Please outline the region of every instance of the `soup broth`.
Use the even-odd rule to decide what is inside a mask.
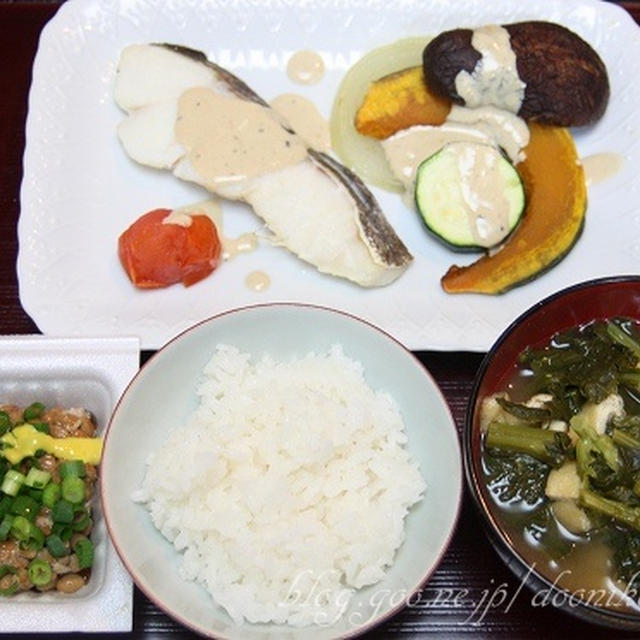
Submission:
[[[609,321],[597,321],[554,336],[547,345],[537,345],[524,351],[504,389],[484,400],[480,418],[483,428],[482,457],[485,489],[494,506],[494,513],[510,543],[529,566],[562,590],[553,601],[577,605],[580,601],[626,613],[640,611],[640,582],[632,565],[640,556],[632,553],[636,542],[640,551],[640,450],[628,445],[640,445],[640,440],[624,440],[623,435],[640,435],[640,406],[638,390],[640,386],[640,323],[620,318]],[[583,417],[608,405],[595,403],[594,398],[614,404],[613,395],[619,414],[610,416],[605,428],[602,418],[597,427],[602,433],[585,429]],[[638,514],[635,526],[609,514],[593,508],[589,499],[594,496],[608,508],[611,502],[624,505],[624,514]],[[546,431],[547,450],[530,449],[534,454],[524,453],[517,438],[530,433],[533,441]],[[561,487],[560,498],[555,495],[555,481],[561,470],[574,472],[575,476]],[[584,523],[584,530],[571,531],[561,511],[580,518],[576,522]],[[604,474],[603,459],[596,444],[605,450],[617,474]],[[512,424],[513,430],[495,424]]]

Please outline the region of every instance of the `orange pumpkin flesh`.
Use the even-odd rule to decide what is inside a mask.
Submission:
[[[587,195],[583,168],[580,164],[572,137],[568,129],[530,123],[530,141],[525,150],[526,158],[517,168],[523,180],[527,202],[525,213],[519,225],[501,249],[495,253],[485,255],[471,265],[464,267],[452,266],[440,282],[447,293],[471,292],[489,294],[501,293],[533,279],[553,266],[567,254],[580,236],[584,223]]]
[[[439,125],[444,122],[451,108],[450,100],[437,95],[429,90],[424,81],[422,66],[406,69],[379,79],[371,84],[355,117],[355,128],[363,135],[378,139],[385,139],[400,130],[417,125]]]
[[[516,167],[523,180],[527,202],[525,213],[518,227],[497,252],[485,255],[471,265],[463,267],[452,266],[441,280],[442,288],[449,293],[468,293],[499,294],[536,277],[559,262],[571,249],[579,237],[583,227],[586,208],[586,183],[572,137],[568,129],[529,123],[530,141],[525,150],[526,159]],[[360,133],[381,140],[402,129],[421,124],[439,125],[445,120],[451,104],[436,96],[427,88],[420,68],[413,67],[382,78],[372,83],[356,115],[355,126]]]

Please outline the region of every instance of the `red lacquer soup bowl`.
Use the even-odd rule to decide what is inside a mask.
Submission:
[[[556,333],[598,320],[623,316],[640,321],[640,276],[629,275],[592,280],[575,285],[554,294],[531,307],[506,328],[482,361],[468,405],[464,436],[464,459],[467,482],[474,500],[482,515],[488,534],[498,553],[520,581],[514,585],[514,591],[524,582],[531,590],[522,592],[520,597],[530,598],[532,607],[552,606],[584,619],[604,625],[624,629],[640,629],[640,596],[631,599],[605,597],[588,590],[566,587],[557,577],[563,565],[536,561],[537,556],[531,554],[521,535],[508,525],[504,510],[498,507],[485,483],[482,455],[483,435],[480,425],[480,411],[483,398],[507,388],[517,372],[519,355],[528,347],[546,345]]]

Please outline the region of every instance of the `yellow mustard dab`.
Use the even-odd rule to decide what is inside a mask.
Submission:
[[[39,449],[65,460],[81,460],[86,463],[94,465],[99,464],[102,451],[102,438],[84,438],[76,437],[56,438],[35,429],[32,425],[26,423],[16,427],[1,437],[0,441],[5,447],[0,452],[11,464],[16,464],[26,457],[34,455]]]

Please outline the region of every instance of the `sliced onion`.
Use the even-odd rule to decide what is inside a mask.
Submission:
[[[392,73],[421,64],[423,51],[430,38],[424,37],[413,37],[400,40],[394,43],[377,48],[368,53],[352,66],[343,79],[338,89],[334,102],[330,119],[330,126],[332,146],[343,164],[360,176],[364,181],[389,191],[403,192],[403,185],[391,172],[379,141],[361,134],[355,128],[355,116],[372,82]]]

